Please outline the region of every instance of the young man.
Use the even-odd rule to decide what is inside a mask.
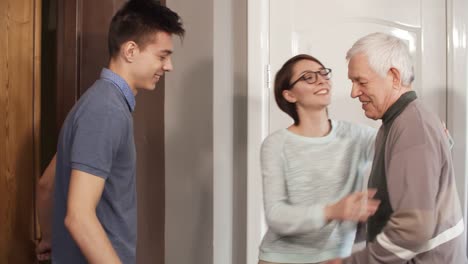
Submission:
[[[172,70],[171,55],[173,51],[172,35],[183,37],[184,31],[179,16],[171,10],[152,1],[138,1],[130,0],[116,13],[111,22],[108,39],[110,58],[109,67],[102,70],[100,77],[79,100],[67,116],[60,134],[56,159],[56,169],[53,212],[52,263],[136,263],[137,224],[136,185],[136,157],[133,130],[133,122],[132,113],[135,107],[135,98],[138,89],[153,90],[164,73]],[[43,223],[47,228],[48,223]]]
[[[403,41],[393,36],[382,33],[375,33],[359,39],[347,53],[349,79],[353,82],[351,96],[360,100],[365,115],[369,118],[383,120],[376,139],[374,160],[368,187],[377,189],[376,199],[382,201],[375,215],[369,218],[367,230],[367,246],[365,250],[355,253],[342,262],[350,264],[384,263],[388,264],[413,263],[436,264],[467,264],[464,236],[464,222],[456,188],[452,160],[447,136],[438,117],[425,108],[412,89],[412,82],[414,78],[412,63],[408,48]],[[341,263],[340,259],[331,263]]]

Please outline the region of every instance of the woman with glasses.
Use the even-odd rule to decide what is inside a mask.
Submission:
[[[275,99],[280,109],[293,118],[294,124],[271,134],[262,144],[261,161],[263,180],[264,204],[268,230],[263,239],[260,249],[259,264],[274,263],[322,263],[332,259],[349,256],[355,240],[357,222],[364,221],[377,210],[379,202],[372,198],[376,191],[362,192],[364,173],[372,161],[376,131],[372,128],[343,121],[329,120],[327,108],[330,103],[332,86],[330,81],[332,70],[327,68],[318,60],[311,56],[303,54],[289,59],[277,73],[275,79]]]

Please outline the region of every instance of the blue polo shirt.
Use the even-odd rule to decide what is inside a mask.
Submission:
[[[115,250],[123,263],[136,263],[137,221],[136,186],[136,154],[134,141],[132,112],[135,106],[135,98],[128,84],[118,75],[107,69],[103,69],[101,76],[83,95],[69,113],[62,127],[58,143],[53,215],[52,252],[52,263],[57,264],[65,263],[70,264],[87,262],[77,245],[64,225],[71,169],[82,171],[104,179],[105,183],[104,189],[96,210],[97,216]]]

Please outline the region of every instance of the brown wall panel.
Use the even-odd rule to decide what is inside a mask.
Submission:
[[[140,91],[137,97],[137,106],[134,114],[135,134],[135,139],[137,150],[137,178],[138,200],[138,236],[137,263],[142,264],[164,264],[164,256],[165,208],[165,179],[164,138],[164,85],[162,80],[157,86],[156,91]]]
[[[98,1],[86,0],[81,0],[79,5],[80,9],[81,17],[79,17],[79,25],[78,29],[81,37],[79,44],[80,51],[79,66],[79,95],[81,95],[98,79],[102,68],[107,66],[109,61],[107,39],[109,26],[113,15],[126,0],[111,1],[107,0]]]
[[[72,0],[68,1],[57,1],[57,86],[57,93],[56,91],[57,105],[56,128],[58,132],[68,112],[72,108],[78,97],[78,90],[77,86],[78,80],[78,71],[77,71],[79,55],[78,42],[77,19],[77,0]]]
[[[35,71],[39,56],[35,57],[35,35],[36,7],[40,8],[40,1],[30,0],[1,0],[0,5],[0,31],[2,35],[0,39],[0,108],[0,263],[12,263],[19,264],[34,263],[34,199],[34,186],[36,174],[34,141],[37,136],[35,129],[34,112],[36,100],[35,93],[39,88],[34,86],[37,82]]]

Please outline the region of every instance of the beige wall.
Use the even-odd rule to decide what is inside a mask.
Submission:
[[[172,73],[167,74],[165,94],[165,125],[166,207],[165,254],[166,264],[197,263],[212,264],[213,186],[213,54],[213,0],[200,0],[196,1],[178,0],[167,0],[166,5],[180,14],[183,20],[186,30],[186,35],[182,44],[177,40],[173,59],[174,69]]]
[[[181,45],[177,45],[174,57],[174,71],[168,75],[166,85],[165,106],[166,188],[166,219],[165,252],[166,264],[192,263],[215,264],[245,263],[246,196],[247,87],[247,0],[202,0],[198,1],[168,0],[167,5],[181,15],[187,31],[186,37]]]
[[[214,247],[213,253],[214,263],[232,264],[245,263],[246,257],[246,175],[247,157],[246,153],[247,137],[247,0],[216,0],[214,4],[214,98],[214,116],[214,177],[213,181],[214,209],[213,237]]]

